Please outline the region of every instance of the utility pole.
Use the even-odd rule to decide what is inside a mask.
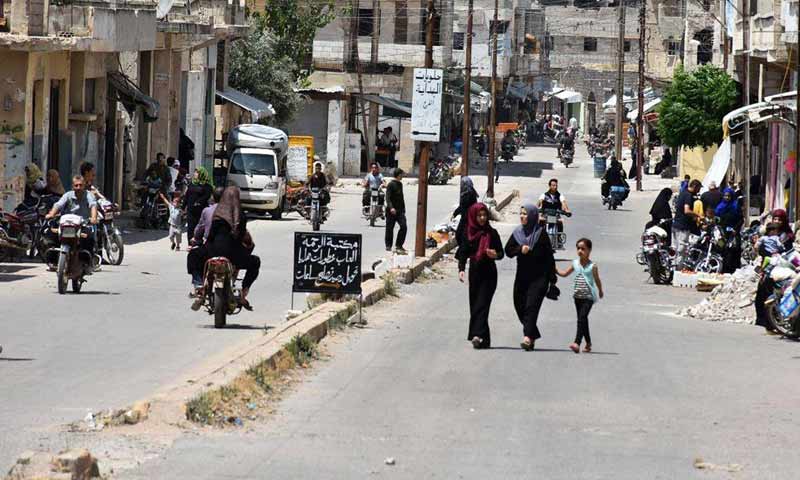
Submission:
[[[750,0],[743,0],[743,9],[742,13],[743,21],[743,40],[744,62],[744,100],[745,106],[750,105],[750,51],[751,47],[750,34]],[[745,122],[743,147],[744,145],[743,185],[741,185],[744,196],[745,224],[749,224],[750,220],[750,176],[750,120]]]
[[[617,92],[615,122],[615,153],[617,161],[622,161],[622,149],[624,132],[622,132],[623,127],[624,105],[623,99],[624,93],[624,47],[625,25],[625,17],[624,0],[619,0],[618,11],[618,65]]]
[[[722,10],[721,15],[722,19],[721,24],[723,41],[722,45],[723,51],[723,69],[727,72],[729,60],[729,41],[727,23],[727,4],[729,0],[723,0],[721,3]]]
[[[372,0],[373,11],[371,39],[370,56],[371,73],[376,73],[379,59],[379,45],[381,16],[379,0]],[[378,138],[379,105],[370,101],[369,108],[369,114],[368,131],[366,131],[368,149],[372,153],[368,157],[370,162],[375,161],[375,150]]]
[[[419,163],[418,186],[417,216],[415,242],[415,257],[424,257],[426,252],[425,243],[426,238],[428,175],[428,160],[430,155],[431,147],[430,142],[422,142]],[[433,67],[433,30],[435,18],[434,0],[427,0],[427,17],[426,32],[425,67],[429,69]]]
[[[471,63],[472,47],[473,13],[473,0],[468,1],[467,30],[465,36],[465,65],[464,108],[464,112],[462,136],[462,152],[461,175],[466,177],[469,173],[469,163],[471,130]]]
[[[795,127],[795,168],[798,164],[798,159],[800,159],[800,43],[796,44],[796,63],[795,67],[796,77],[796,104]],[[791,186],[794,193],[795,200],[794,205],[794,218],[796,222],[800,217],[800,198],[798,182],[799,176],[796,167],[791,179]],[[800,15],[798,15],[797,34],[800,39]]]
[[[364,93],[363,80],[363,71],[360,56],[358,42],[359,35],[358,28],[359,23],[358,16],[358,5],[355,0],[351,0],[350,4],[353,15],[353,20],[351,23],[351,34],[352,61],[356,63],[357,81],[359,92],[359,106],[361,111],[363,130],[362,137],[366,144],[368,162],[372,162],[374,158],[374,148],[369,148],[369,134],[366,103],[363,98]]]
[[[498,11],[498,0],[494,0],[494,12],[492,30],[492,46],[491,95],[492,99],[491,101],[490,124],[489,128],[490,134],[488,145],[489,151],[489,156],[487,168],[487,197],[494,198],[494,181],[496,154],[496,134],[497,84],[497,71]]]
[[[644,152],[644,121],[643,117],[644,113],[645,63],[645,54],[646,50],[645,46],[646,12],[646,0],[640,0],[639,23],[639,52],[638,75],[638,110],[636,130],[637,136],[636,157],[636,191],[642,191],[642,163]]]

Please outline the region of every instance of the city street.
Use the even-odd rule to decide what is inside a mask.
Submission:
[[[165,231],[125,230],[125,257],[122,266],[103,266],[102,271],[88,278],[81,294],[57,295],[55,274],[39,263],[0,265],[3,311],[0,334],[3,352],[0,356],[0,396],[4,405],[0,412],[0,468],[9,465],[23,449],[39,445],[57,450],[65,447],[64,440],[57,432],[62,425],[83,418],[87,412],[124,406],[149,395],[158,388],[175,382],[181,373],[229,347],[246,342],[281,324],[291,303],[291,275],[293,231],[311,229],[309,223],[296,214],[286,215],[282,221],[252,220],[249,224],[263,265],[250,297],[255,309],[229,318],[229,329],[213,330],[213,317],[204,312],[190,311],[189,280],[185,267],[186,252],[171,252]],[[373,228],[360,216],[361,192],[354,179],[345,179],[346,187],[333,196],[331,217],[322,230],[364,234],[364,269],[385,255],[383,221]],[[428,228],[447,219],[458,200],[458,177],[445,186],[429,187]],[[405,248],[413,250],[413,231],[416,220],[417,179],[409,179],[405,188],[409,230]],[[525,185],[528,179],[503,180],[496,190],[501,192]],[[296,294],[295,308],[304,308],[305,294]],[[476,178],[477,189],[485,191],[485,180]]]
[[[574,355],[567,347],[576,329],[570,282],[561,280],[562,300],[546,303],[539,321],[543,336],[532,353],[520,351],[521,329],[510,302],[515,262],[501,261],[500,282],[491,316],[493,349],[475,352],[467,341],[467,288],[456,280],[454,262],[445,263],[446,280],[406,288],[404,297],[368,311],[371,328],[327,341],[331,356],[280,405],[274,419],[242,433],[233,431],[217,437],[186,436],[166,455],[121,478],[368,478],[536,478],[559,479],[794,478],[799,454],[789,447],[797,437],[792,407],[800,392],[800,374],[790,366],[800,357],[797,344],[766,336],[756,327],[677,318],[672,314],[678,306],[699,301],[701,293],[646,283],[647,276],[633,260],[641,227],[656,189],[644,182],[648,192],[634,193],[621,210],[611,212],[601,208],[586,156],[581,154],[576,169],[555,169],[575,214],[566,228],[571,243],[579,236],[592,237],[607,296],[590,314],[595,353]],[[498,226],[504,240],[510,233],[512,224]],[[544,158],[547,150],[535,149],[527,155]],[[544,183],[537,179],[529,191],[538,192]],[[557,257],[573,257],[572,248]],[[695,462],[713,471],[696,469]],[[391,457],[397,464],[384,464]]]

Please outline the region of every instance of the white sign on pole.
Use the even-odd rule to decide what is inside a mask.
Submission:
[[[414,75],[411,126],[411,138],[418,141],[439,142],[440,136],[443,83],[443,70],[437,69],[414,68]]]

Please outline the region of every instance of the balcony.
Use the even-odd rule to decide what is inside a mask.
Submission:
[[[788,53],[787,42],[782,39],[785,34],[782,16],[782,0],[775,0],[764,5],[759,4],[759,10],[750,19],[751,56],[770,62],[787,62],[789,58]],[[743,24],[742,17],[737,14],[733,41],[735,55],[743,55]],[[797,38],[796,33],[792,36]]]

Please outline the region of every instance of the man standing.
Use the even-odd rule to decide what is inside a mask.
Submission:
[[[700,198],[703,204],[704,211],[709,208],[714,210],[721,201],[722,199],[722,194],[718,188],[715,182],[710,182],[708,191],[703,193]]]
[[[692,223],[696,220],[697,215],[693,210],[694,198],[702,186],[701,182],[695,179],[690,182],[687,189],[680,192],[677,201],[675,214],[672,225],[672,242],[673,246],[676,250],[676,259],[675,266],[676,270],[681,270],[689,244],[690,231],[692,227]]]
[[[401,169],[397,167],[394,171],[394,179],[390,181],[386,189],[386,203],[387,213],[385,240],[386,251],[391,251],[392,247],[395,223],[399,225],[395,246],[395,253],[402,255],[408,254],[403,247],[407,231],[406,212],[403,191],[402,178],[405,172]]]

